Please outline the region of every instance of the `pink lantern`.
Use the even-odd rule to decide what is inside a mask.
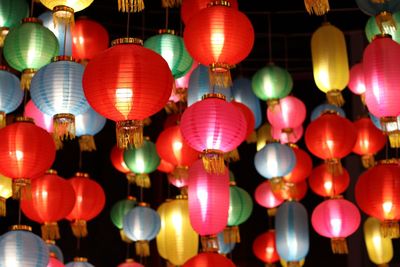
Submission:
[[[348,87],[354,94],[359,95],[364,95],[366,89],[364,76],[364,72],[362,63],[358,63],[354,65],[353,65],[350,70],[350,77],[348,85]]]
[[[351,202],[347,200],[339,198],[337,199],[332,199],[326,200],[319,204],[313,211],[311,220],[313,227],[317,233],[325,237],[331,238],[331,242],[333,253],[342,254],[348,254],[346,239],[344,239],[354,233],[360,225],[361,217],[358,208]]]
[[[49,116],[38,109],[32,100],[29,100],[26,105],[24,111],[24,116],[26,117],[30,117],[34,119],[34,123],[38,126],[46,130],[47,132],[51,133],[53,128],[53,120],[52,116]]]
[[[59,260],[55,257],[50,254],[49,261],[47,267],[64,267],[65,265]]]
[[[282,129],[274,127],[271,127],[271,132],[273,139],[280,140],[278,141],[282,144],[292,143],[292,144],[296,143],[300,140],[303,135],[304,131],[304,129],[302,125],[299,126],[293,129],[288,129],[286,128]]]
[[[271,187],[270,182],[268,179],[257,186],[254,196],[256,201],[259,205],[264,207],[268,209],[268,213],[270,216],[275,214],[276,210],[276,206],[277,207],[284,202],[284,199],[279,196],[274,194]]]

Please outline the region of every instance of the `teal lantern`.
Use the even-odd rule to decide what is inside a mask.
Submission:
[[[365,28],[365,32],[367,40],[371,42],[376,35],[381,35],[382,33],[378,25],[375,17],[371,16],[367,21]],[[398,43],[400,42],[400,29],[399,25],[400,19],[400,11],[392,14],[392,17],[395,22],[398,26],[395,28],[392,27],[388,28],[384,28],[384,34],[389,34],[392,38],[392,39]]]
[[[137,202],[135,197],[129,196],[127,198],[119,201],[114,204],[111,209],[110,215],[112,223],[120,230],[121,238],[123,241],[128,243],[131,242],[126,236],[122,230],[123,228],[123,220],[125,215],[136,206]]]
[[[6,37],[10,29],[17,25],[22,19],[28,16],[29,8],[28,4],[26,0],[1,0],[0,3],[0,47],[3,47],[5,37]]]
[[[166,60],[175,79],[179,78],[185,75],[190,69],[193,63],[193,59],[192,58],[187,51],[184,44],[183,37],[177,36],[173,30],[169,30],[160,30],[158,35],[153,36],[147,39],[144,43],[144,47],[152,50],[162,56]]]
[[[4,42],[3,54],[5,59],[10,66],[15,69],[22,72],[21,83],[22,89],[29,89],[31,80],[36,71],[50,62],[52,58],[58,54],[59,46],[56,36],[48,29],[42,25],[42,21],[38,18],[30,17],[23,19],[21,24],[11,29]]]
[[[155,144],[147,138],[145,139],[141,147],[137,148],[130,148],[124,151],[123,159],[128,168],[134,173],[136,174],[135,179],[136,185],[140,187],[149,188],[150,186],[150,179],[148,174],[156,170],[160,162],[160,158],[157,152]]]
[[[87,111],[82,114],[76,116],[75,119],[76,134],[79,138],[80,151],[91,151],[96,150],[95,139],[94,141],[94,136],[101,131],[104,127],[106,123],[107,119],[99,114],[93,109],[90,106]]]

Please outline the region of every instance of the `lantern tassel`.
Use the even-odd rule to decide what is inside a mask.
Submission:
[[[0,47],[1,49],[4,45],[4,41],[9,31],[9,28],[5,27],[0,27]]]
[[[130,172],[126,174],[126,178],[127,178],[129,184],[135,184],[136,182],[136,174],[132,172]]]
[[[118,11],[123,12],[139,12],[143,10],[145,8],[143,0],[118,0]]]
[[[328,172],[333,176],[338,176],[342,174],[343,172],[342,164],[341,163],[339,159],[336,159],[335,158],[331,159],[325,160],[325,164],[326,163],[328,168]]]
[[[53,20],[54,28],[55,28],[59,25],[65,26],[66,25],[71,26],[75,24],[74,15],[74,10],[70,7],[60,5],[62,6],[58,6],[54,7],[52,14],[53,14]]]
[[[375,164],[375,160],[373,155],[362,155],[362,157],[361,158],[363,167],[368,169],[369,168],[373,167]]]
[[[5,127],[6,125],[6,113],[2,111],[0,111],[0,129]]]
[[[55,137],[61,139],[59,140],[69,139],[71,140],[75,138],[75,117],[73,114],[65,113],[61,113],[53,116],[53,130]]]
[[[205,252],[217,252],[219,248],[217,236],[213,235],[207,235],[205,236],[201,236],[201,238],[202,250]]]
[[[363,94],[360,94],[360,98],[363,106],[367,106],[366,105],[365,93],[361,93]]]
[[[31,194],[31,184],[29,179],[19,178],[17,179],[13,179],[12,184],[12,194],[13,192],[12,198],[17,200],[24,199],[31,199],[32,195]]]
[[[326,93],[328,103],[339,107],[343,106],[345,102],[342,94],[340,90],[331,90]]]
[[[61,150],[63,147],[63,143],[61,139],[60,141],[60,137],[59,139],[53,132],[52,135],[56,148],[56,150]]]
[[[348,249],[347,242],[345,238],[332,238],[331,240],[331,244],[332,252],[335,254],[348,254]]]
[[[136,241],[135,246],[136,251],[136,255],[140,256],[141,257],[145,257],[150,256],[150,252],[149,243],[147,240],[139,240],[141,241]]]
[[[307,11],[310,15],[314,13],[315,15],[320,16],[325,14],[330,10],[329,1],[327,0],[304,0],[304,3]]]
[[[224,154],[224,159],[229,162],[236,162],[240,160],[240,156],[237,148],[229,152],[225,153]]]
[[[301,265],[299,261],[291,261],[287,262],[287,267],[301,267]]]
[[[280,103],[278,99],[271,99],[267,100],[267,109],[272,112],[276,112],[278,107],[280,107],[279,103]]]
[[[379,28],[381,33],[386,33],[395,32],[397,27],[396,22],[393,18],[392,13],[385,11],[382,12],[375,16],[376,22]]]
[[[209,74],[210,84],[211,88],[219,87],[220,88],[230,88],[232,85],[232,80],[230,70],[229,71],[230,68],[228,64],[214,63],[216,64],[212,64],[209,68]]]
[[[2,197],[0,197],[0,217],[5,217],[6,215],[6,199]]]
[[[202,159],[203,165],[207,173],[213,173],[219,175],[224,173],[225,171],[225,166],[223,153],[219,151],[213,150],[206,150],[204,154],[203,152]]]
[[[179,7],[181,5],[182,1],[183,0],[162,0],[162,7],[165,8],[170,8]]]
[[[284,188],[285,184],[284,179],[283,181],[282,177],[275,177],[269,180],[270,182],[271,189],[273,193],[276,193],[280,191]]]
[[[269,217],[274,217],[276,215],[277,209],[275,208],[268,208],[267,211],[267,213]]]
[[[79,143],[80,151],[85,151],[87,152],[96,151],[96,146],[95,142],[94,137],[93,135],[83,135],[79,137]]]
[[[392,116],[388,116],[386,117],[382,117],[380,118],[380,122],[382,129],[383,132],[388,135],[389,139],[390,147],[393,148],[400,148],[400,126],[397,121],[397,117]]]
[[[246,138],[246,143],[249,144],[253,143],[257,143],[257,134],[255,130],[253,130],[250,135]]]
[[[137,174],[135,178],[135,182],[138,187],[146,188],[150,188],[151,187],[151,183],[149,175],[145,173],[141,173],[143,174]]]
[[[224,235],[224,242],[227,243],[240,243],[240,236],[239,227],[237,226],[233,226],[231,227],[227,227],[225,228],[223,233]]]
[[[400,237],[400,233],[399,224],[397,221],[388,220],[384,220],[386,221],[381,222],[381,225],[380,230],[383,237],[393,238],[397,238]]]
[[[22,90],[28,90],[30,89],[31,81],[36,72],[36,70],[32,69],[27,69],[22,71],[21,80],[20,85]]]
[[[44,240],[53,240],[60,239],[60,235],[59,228],[57,222],[45,222],[41,227],[41,232],[43,241]]]
[[[116,125],[117,144],[119,148],[124,149],[131,148],[129,147],[133,146],[136,148],[138,148],[142,146],[143,142],[143,122],[138,120],[128,120],[124,121],[118,121]]]
[[[132,240],[128,238],[122,228],[120,231],[120,236],[122,241],[126,243],[128,243],[128,244],[133,242]]]
[[[74,220],[71,224],[71,228],[74,236],[78,238],[86,237],[88,234],[86,221],[84,220],[80,220],[80,219],[78,220]]]

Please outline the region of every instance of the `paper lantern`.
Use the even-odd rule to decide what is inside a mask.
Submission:
[[[124,263],[119,264],[118,267],[145,267],[141,264],[136,262],[132,259],[128,258],[129,259],[126,259]]]
[[[39,110],[36,106],[32,100],[29,100],[25,106],[24,111],[24,116],[27,117],[31,117],[36,125],[50,133],[52,132],[53,128],[53,119],[51,116],[47,115]]]
[[[65,265],[55,257],[51,254],[50,253],[49,262],[47,266],[48,267],[64,267]]]
[[[375,16],[370,16],[366,24],[364,29],[367,40],[370,42],[375,38],[375,36],[383,34],[389,34],[398,44],[400,40],[400,29],[396,27],[386,27],[382,28],[383,32],[381,32],[381,30],[378,24],[378,22]],[[392,18],[395,24],[399,26],[400,16],[400,12],[398,11],[391,14]]]
[[[77,238],[84,237],[88,234],[86,225],[88,221],[92,220],[94,218],[103,210],[105,203],[105,193],[101,185],[89,177],[90,176],[86,173],[77,172],[74,177],[73,177],[68,180],[74,188],[76,195],[76,200],[75,205],[69,215],[65,218],[71,222],[71,226],[73,233]]]
[[[340,106],[344,105],[344,100],[341,91],[345,89],[349,81],[349,68],[346,44],[344,33],[338,28],[328,22],[324,22],[312,35],[311,42],[311,49],[314,80],[319,90],[320,90],[326,94],[328,102],[335,105]]]
[[[6,200],[12,196],[12,179],[11,179],[0,174],[0,216],[6,217]]]
[[[329,1],[327,0],[304,0],[304,3],[307,11],[310,15],[313,14],[318,15],[316,16],[321,16],[325,14],[330,11]]]
[[[125,163],[123,158],[124,152],[124,150],[117,147],[119,146],[115,145],[114,145],[111,151],[110,155],[110,159],[114,168],[118,170],[118,171],[126,174],[130,172],[131,172],[127,165]]]
[[[167,249],[167,243],[166,234],[167,230],[166,225],[167,220],[166,217],[167,206],[171,200],[172,199],[168,198],[163,202],[161,203],[157,209],[157,212],[160,217],[160,229],[156,237],[156,242],[157,250],[160,256],[164,259],[168,260]]]
[[[65,266],[66,267],[93,267],[95,266],[89,263],[87,258],[81,257],[75,257],[72,262],[67,263]]]
[[[379,265],[383,266],[391,261],[393,257],[393,246],[392,241],[390,238],[382,236],[380,229],[381,224],[379,220],[373,217],[368,217],[364,222],[363,231],[364,235],[364,239],[366,246],[369,259],[375,264],[379,266]]]
[[[244,104],[239,102],[233,101],[230,102],[235,106],[240,110],[241,110],[245,118],[247,126],[247,129],[245,137],[246,139],[250,138],[251,134],[253,134],[254,127],[255,123],[255,119],[253,114],[251,110]]]
[[[346,238],[354,233],[360,225],[361,217],[359,210],[353,203],[345,199],[338,198],[336,199],[329,199],[324,201],[314,208],[311,218],[311,222],[314,229],[319,235],[330,238],[331,240],[331,245],[333,253],[338,254],[347,254],[348,250]]]
[[[350,178],[349,174],[345,168],[342,168],[342,174],[333,175],[329,170],[329,166],[326,164],[321,164],[314,168],[311,173],[308,180],[309,185],[311,190],[316,194],[323,197],[334,197],[343,194],[348,187],[350,182]]]
[[[186,74],[179,78],[176,78],[175,80],[175,84],[176,92],[180,97],[179,101],[180,100],[183,100],[181,99],[181,95],[182,93],[185,97],[185,103],[187,100],[187,90],[189,86],[189,82],[191,75],[195,69],[199,66],[199,63],[194,61],[192,61],[192,64],[188,72],[186,72]]]
[[[45,241],[50,253],[50,257],[51,257],[58,259],[62,264],[64,261],[64,257],[62,252],[60,248],[60,247],[57,246],[54,240],[47,240]]]
[[[285,181],[294,183],[302,181],[307,179],[311,172],[313,167],[312,160],[308,153],[304,150],[300,148],[296,145],[291,145],[292,148],[296,158],[296,163],[292,171],[288,174],[283,177]]]
[[[293,129],[284,129],[273,127],[271,127],[271,133],[272,137],[274,140],[278,140],[282,144],[288,144],[290,145],[295,144],[302,138],[304,131],[304,127],[301,125]]]
[[[269,216],[274,216],[276,212],[276,207],[277,207],[284,202],[284,199],[280,197],[280,196],[273,193],[271,185],[269,180],[266,180],[258,185],[256,188],[254,195],[256,202],[263,207],[267,208],[267,209]]]
[[[162,171],[160,172],[168,173],[168,174],[172,172],[173,170],[174,172],[175,167],[176,166],[172,164],[162,159],[161,158],[160,163],[157,168],[157,170]],[[182,186],[178,186],[176,187],[180,187]],[[180,179],[178,179],[179,181],[180,181]],[[174,177],[173,175],[172,177]],[[179,182],[177,182],[179,183],[181,182]]]
[[[210,1],[208,0],[186,0],[182,2],[181,8],[180,12],[182,21],[186,24],[189,22],[190,18],[203,9],[208,7],[208,5]],[[232,8],[238,9],[238,4],[237,0],[229,0],[230,3]]]
[[[5,37],[6,37],[10,29],[17,25],[23,18],[27,17],[29,12],[29,8],[28,3],[24,0],[8,0],[6,1],[2,1],[0,7],[0,22],[1,20],[0,29],[0,47],[3,47]]]
[[[236,243],[229,242],[225,242],[224,237],[224,233],[223,231],[217,234],[218,246],[218,253],[224,255],[226,255],[232,252],[236,245]]]
[[[211,267],[215,266],[222,267],[235,267],[235,264],[229,259],[217,253],[213,252],[202,252],[188,260],[182,267]]]
[[[136,206],[137,202],[135,197],[129,196],[125,199],[123,199],[116,202],[112,207],[110,212],[110,216],[112,223],[120,230],[121,240],[128,243],[131,242],[129,239],[127,239],[125,234],[122,229],[123,229],[123,220],[125,215],[132,209]]]
[[[278,186],[280,187],[272,187],[273,191],[273,192],[278,198],[290,201],[300,201],[305,197],[307,193],[308,187],[306,180],[305,180],[295,183],[293,183],[284,181]]]
[[[142,143],[142,134],[143,120],[154,114],[163,108],[167,102],[172,90],[173,78],[167,63],[161,56],[149,49],[142,47],[142,40],[133,38],[115,39],[112,47],[100,53],[89,62],[85,69],[82,81],[85,95],[91,107],[102,116],[116,122],[117,138],[118,147],[123,148],[127,148],[132,145],[140,147]]]
[[[365,93],[366,89],[364,76],[364,72],[362,63],[356,63],[351,67],[349,75],[349,80],[348,87],[354,94],[359,95],[362,97],[362,101],[366,102],[365,101]]]
[[[343,109],[335,105],[330,104],[326,103],[323,103],[314,108],[311,113],[311,121],[312,121],[316,119],[322,115],[326,113],[333,113],[345,118],[346,116],[346,115]]]
[[[75,117],[76,130],[76,134],[79,138],[79,145],[81,151],[91,151],[96,150],[96,146],[94,136],[101,131],[104,127],[106,123],[106,118],[102,116],[95,111],[90,107],[87,111]]]
[[[268,230],[268,231],[261,234],[256,237],[253,242],[252,247],[253,252],[256,257],[263,262],[266,263],[266,267],[271,266],[267,264],[273,265],[272,264],[279,261],[279,256],[277,252],[275,230]]]

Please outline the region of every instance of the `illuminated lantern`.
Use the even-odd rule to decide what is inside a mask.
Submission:
[[[123,221],[124,217],[129,211],[135,207],[137,202],[135,197],[129,196],[127,198],[119,201],[114,204],[111,209],[110,213],[110,217],[112,222],[120,231],[121,238],[123,241],[128,243],[131,242],[129,239],[127,239],[125,234],[122,229],[123,229]]]
[[[304,0],[304,3],[307,11],[310,15],[313,14],[320,16],[325,14],[330,10],[329,1],[327,0]]]
[[[166,234],[167,230],[166,225],[167,219],[166,221],[167,210],[167,206],[171,200],[171,199],[167,198],[163,203],[161,203],[157,209],[157,212],[160,217],[160,229],[156,237],[156,242],[157,250],[160,256],[165,259],[168,260],[167,255],[167,245]]]
[[[365,83],[364,72],[362,63],[357,63],[352,66],[350,70],[348,87],[354,94],[359,95],[361,96],[361,100],[365,103],[365,94],[366,88]]]
[[[168,174],[175,170],[175,166],[172,164],[162,159],[161,158],[160,163],[157,168],[157,170]],[[183,186],[178,186],[178,183],[179,185],[181,180],[180,180],[179,178],[176,186],[179,188]],[[170,183],[174,184],[173,182]],[[174,177],[173,175],[172,177]]]
[[[19,116],[15,122],[1,129],[0,134],[0,159],[0,173],[8,177],[13,179],[13,198],[21,198],[21,193],[25,194],[29,197],[29,192],[25,186],[30,185],[30,179],[38,177],[44,174],[51,166],[55,159],[56,150],[54,142],[50,134],[33,123],[32,119]]]
[[[355,199],[360,209],[368,215],[376,218],[381,221],[381,229],[383,236],[387,237],[396,238],[400,236],[398,222],[400,218],[400,211],[399,207],[400,203],[400,197],[397,193],[400,188],[400,167],[396,161],[392,162],[388,160],[377,164],[360,175],[355,186]]]
[[[235,247],[236,243],[229,242],[225,242],[224,237],[224,232],[219,232],[217,236],[218,244],[218,253],[221,254],[226,255],[232,252]]]
[[[98,23],[97,21],[86,18],[78,18],[71,30],[72,42],[72,56],[82,62],[87,62],[92,59],[97,55],[109,47],[109,36],[107,31],[102,24]]]
[[[350,182],[350,178],[349,174],[345,168],[342,169],[342,173],[337,175],[333,175],[329,170],[329,166],[326,164],[321,164],[314,168],[311,173],[308,180],[309,185],[311,190],[316,194],[323,197],[328,197],[332,198],[345,192],[348,187]]]
[[[111,151],[110,155],[110,159],[114,168],[118,170],[120,172],[125,173],[125,174],[130,172],[130,170],[126,164],[125,163],[123,158],[124,154],[124,150],[117,147],[119,146],[115,145],[114,145]]]
[[[244,104],[239,102],[233,101],[231,101],[231,103],[241,110],[245,118],[247,126],[246,139],[250,138],[250,136],[253,132],[255,123],[255,119],[253,114],[251,110]]]
[[[242,112],[232,104],[226,101],[218,95],[212,94],[200,101],[187,108],[183,113],[180,126],[183,137],[192,148],[202,153],[203,164],[208,172],[217,173],[223,173],[225,168],[223,154],[232,151],[238,147],[245,138],[247,126],[245,118]]]
[[[65,218],[72,210],[75,204],[76,197],[74,189],[68,181],[57,175],[57,171],[49,169],[44,176],[32,180],[31,185],[32,195],[32,199],[25,199],[21,200],[21,208],[24,214],[30,219],[42,225],[41,227],[42,237],[45,240],[52,240],[59,239],[60,235],[57,222]]]
[[[266,263],[266,267],[272,267],[274,262],[275,263],[279,261],[279,256],[277,252],[275,230],[268,230],[268,231],[257,236],[253,242],[252,247],[253,252],[256,257],[263,262]]]
[[[49,260],[49,251],[44,241],[38,236],[31,232],[31,227],[24,225],[13,225],[11,231],[7,232],[1,236],[0,243],[0,267],[7,267],[11,266],[16,267],[47,267]]]
[[[273,192],[278,198],[290,201],[300,201],[306,196],[308,188],[307,182],[305,180],[295,183],[288,182],[284,181],[280,186],[281,187],[275,188],[273,186]]]
[[[89,263],[87,258],[81,257],[75,257],[72,262],[67,263],[65,266],[66,267],[93,267],[95,266]]]
[[[274,216],[276,212],[276,207],[277,207],[284,202],[284,199],[280,198],[281,197],[273,193],[269,180],[266,180],[258,185],[256,188],[254,195],[256,202],[263,207],[267,208],[268,214],[270,216]]]
[[[375,264],[379,266],[383,266],[387,265],[392,260],[393,256],[393,247],[392,240],[387,237],[383,237],[380,230],[380,226],[381,224],[379,220],[373,217],[368,217],[365,221],[363,226],[364,238],[364,242],[365,242],[369,259]]]
[[[0,47],[3,47],[5,37],[6,37],[10,29],[17,25],[20,21],[28,15],[29,11],[29,7],[27,1],[23,0],[7,0],[1,2],[0,7],[0,22],[1,20],[0,29]]]
[[[19,79],[15,74],[11,73],[7,67],[3,65],[0,65],[0,128],[5,127],[6,125],[6,114],[10,113],[14,111],[19,107],[22,102],[24,94],[19,85],[20,83]]]
[[[346,115],[343,109],[335,105],[330,104],[326,103],[323,103],[314,108],[311,113],[311,121],[315,120],[316,119],[322,115],[328,112],[329,113],[333,113],[345,118],[346,116]]]
[[[104,127],[106,123],[106,118],[100,115],[90,107],[86,112],[75,117],[76,130],[76,134],[79,138],[79,145],[81,151],[91,151],[96,150],[96,144],[95,146],[94,136],[101,131]]]
[[[361,217],[359,210],[353,203],[345,199],[339,198],[334,199],[329,199],[324,201],[314,208],[311,218],[311,222],[314,229],[319,235],[330,238],[331,240],[331,245],[333,253],[338,254],[347,254],[348,250],[346,238],[354,233],[360,225]]]
[[[300,265],[300,261],[308,254],[309,246],[309,239],[308,216],[307,211],[303,205],[299,202],[289,201],[284,203],[279,207],[275,218],[276,236],[276,243],[277,251],[281,258],[288,262],[288,266],[299,267]]]
[[[385,146],[386,142],[386,138],[384,134],[378,129],[374,125],[370,118],[361,118],[354,122],[354,126],[356,127],[357,131],[357,140],[353,148],[353,152],[361,156],[363,165],[366,168],[372,167],[375,163],[374,158],[374,154],[378,153]]]
[[[12,179],[11,179],[0,174],[0,216],[6,216],[6,200],[12,196]]]
[[[229,1],[223,2],[215,2],[208,4],[208,7],[201,10],[194,15],[185,26],[183,35],[186,48],[192,57],[199,63],[209,67],[210,71],[210,83],[213,88],[216,85],[227,87],[232,85],[230,70],[234,65],[242,61],[248,56],[252,49],[254,41],[254,30],[251,22],[244,13],[232,7]]]
[[[354,125],[351,121],[336,114],[326,113],[316,119],[309,124],[308,125],[305,132],[305,143],[309,151],[315,156],[325,161],[328,165],[329,169],[333,175],[337,175],[341,173],[342,166],[340,160],[350,154],[353,148],[357,138],[357,131]]]
[[[365,81],[365,85],[367,89],[365,93],[365,101],[369,112],[380,119],[382,129],[389,137],[390,147],[400,147],[400,127],[397,121],[397,117],[400,113],[400,108],[397,104],[400,99],[400,94],[398,94],[397,85],[400,81],[400,77],[397,75],[400,71],[400,66],[396,63],[395,59],[400,53],[400,46],[388,36],[381,36],[376,38],[365,48],[363,56],[363,65]]]
[[[65,218],[71,222],[71,226],[74,236],[78,237],[84,237],[88,235],[86,224],[87,226],[87,222],[96,217],[102,210],[105,204],[105,193],[102,187],[97,182],[90,178],[87,173],[83,173],[77,172],[75,176],[69,179],[68,180],[74,188],[76,195],[76,200],[75,205],[70,214]]]
[[[45,241],[50,253],[50,256],[55,258],[59,260],[59,261],[63,263],[64,262],[64,258],[63,254],[61,250],[56,244],[54,240],[47,240]]]
[[[50,30],[43,26],[41,20],[32,17],[22,19],[22,23],[15,27],[8,33],[7,37],[4,41],[3,55],[8,64],[13,68],[21,72],[22,72],[21,81],[21,89],[29,89],[31,80],[37,70],[49,63],[51,59],[58,54],[59,48],[57,38]]]
[[[140,201],[136,207],[131,210],[124,216],[123,223],[123,230],[127,237],[133,241],[135,240],[136,254],[140,256],[149,256],[150,254],[149,241],[153,240],[156,236],[160,230],[161,226],[161,222],[160,217],[157,212],[149,207],[149,204]]]
[[[374,16],[370,16],[365,26],[365,31],[366,37],[369,42],[373,42],[372,41],[376,35],[387,34],[388,34],[393,38],[391,39],[395,40],[398,44],[400,40],[400,29],[397,27],[388,27],[382,28],[383,32],[381,32],[381,30],[378,25],[376,18]],[[392,17],[396,25],[399,25],[400,17],[400,12],[398,11],[394,13],[393,12]]]
[[[221,267],[235,267],[235,264],[229,259],[217,253],[213,252],[202,252],[188,260],[182,267],[212,267],[216,266]]]
[[[36,106],[32,100],[29,100],[25,106],[24,111],[24,116],[33,118],[35,125],[36,125],[42,128],[48,132],[51,133],[53,129],[53,118],[40,111]]]
[[[142,40],[133,38],[123,38],[112,41],[113,46],[102,52],[89,61],[85,69],[83,77],[83,86],[85,95],[91,107],[102,116],[116,122],[117,142],[119,148],[127,148],[132,145],[140,147],[143,140],[143,121],[163,108],[168,101],[172,91],[173,79],[167,63],[160,55],[149,49],[142,47]]]
[[[129,259],[126,259],[124,263],[119,264],[117,267],[145,267],[141,264],[136,262],[132,259],[128,258]]]
[[[186,1],[182,1],[181,10],[180,10],[182,21],[186,24],[189,22],[190,18],[191,18],[197,13],[203,9],[208,7],[208,5],[210,1],[208,0],[184,0]],[[229,0],[230,3],[232,8],[238,9],[238,4],[237,0]]]
[[[298,142],[301,138],[303,135],[304,129],[302,125],[299,126],[293,129],[282,129],[274,127],[271,127],[271,133],[274,140],[278,140],[282,144],[294,144]]]
[[[288,174],[283,177],[286,182],[296,183],[299,182],[306,180],[307,178],[310,174],[312,170],[313,166],[312,160],[308,153],[304,150],[300,148],[296,145],[291,145],[292,148],[296,158],[296,163],[292,171]]]
[[[192,73],[199,65],[199,63],[194,61],[193,62],[191,66],[191,67],[187,73],[181,77],[175,79],[175,86],[178,94],[185,94],[185,101],[186,103],[187,93],[186,89],[187,90],[189,86],[189,81]],[[182,100],[181,98],[180,100]]]
[[[154,143],[147,139],[148,140],[144,140],[142,146],[138,148],[131,148],[124,151],[124,161],[127,166],[132,172],[136,174],[135,179],[136,184],[140,187],[149,188],[151,184],[149,174],[157,169],[157,168],[160,163],[160,158],[157,152],[156,147]]]
[[[319,89],[326,94],[328,102],[335,105],[340,106],[344,105],[344,100],[341,91],[346,88],[349,81],[349,68],[346,44],[344,33],[338,28],[332,25],[328,22],[324,22],[312,35],[311,42],[311,46],[313,70],[314,81]]]
[[[47,266],[48,267],[64,267],[65,265],[59,260],[51,253],[50,252],[49,262]]]

